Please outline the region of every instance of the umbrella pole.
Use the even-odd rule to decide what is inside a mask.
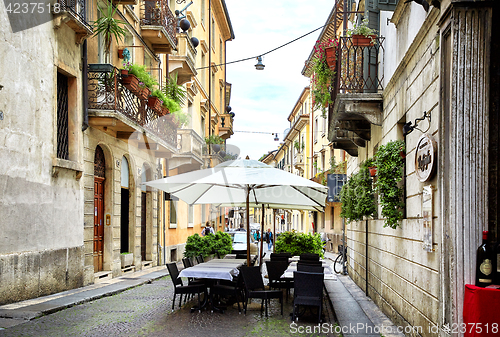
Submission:
[[[246,202],[246,212],[247,232],[247,266],[250,266],[250,236],[249,217],[249,200],[250,188],[248,185],[247,189]]]
[[[273,240],[274,238],[273,245],[273,253],[275,253],[276,234],[276,209],[273,209]]]
[[[263,247],[264,229],[264,204],[262,204],[261,224],[261,235],[260,250],[259,265],[261,269],[262,263]]]

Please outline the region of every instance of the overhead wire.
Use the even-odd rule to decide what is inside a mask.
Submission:
[[[271,50],[259,55],[242,59],[224,63],[213,65],[197,68],[195,69],[198,70],[205,69],[213,67],[222,66],[226,65],[245,61],[257,58],[271,53],[296,41],[313,33],[321,29],[331,23],[327,21],[327,23],[303,35],[290,41]]]

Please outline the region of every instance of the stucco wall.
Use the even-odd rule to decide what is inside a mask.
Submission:
[[[56,30],[52,21],[13,34],[5,10],[0,10],[0,82],[3,88],[0,92],[0,111],[4,112],[0,125],[0,303],[7,303],[82,286],[83,248],[83,190],[76,171],[67,167],[78,168],[81,164],[81,146],[77,144],[81,137],[81,105],[78,99],[81,95],[81,77],[79,67],[82,46],[75,44],[75,33],[64,24]],[[76,104],[69,105],[70,143],[70,161],[64,161],[66,168],[54,167],[57,145],[56,135],[57,87],[57,71],[61,71],[72,78],[69,101]]]
[[[397,325],[409,325],[423,327],[423,335],[429,335],[428,327],[438,323],[439,301],[439,264],[441,223],[437,216],[440,212],[439,207],[440,191],[436,188],[433,201],[434,225],[433,239],[435,251],[428,253],[422,249],[423,232],[421,203],[422,199],[422,187],[429,184],[438,187],[436,177],[424,184],[417,180],[414,167],[415,149],[422,132],[415,130],[406,137],[406,217],[398,229],[385,228],[383,219],[355,222],[347,226],[349,253],[350,275],[361,288],[366,289],[366,225],[368,225],[368,294]],[[419,123],[419,128],[439,141],[438,128],[439,114],[438,110],[440,55],[436,12],[429,12],[426,21],[420,26],[421,15],[419,6],[413,6],[404,13],[398,26],[398,52],[386,49],[386,53],[392,53],[403,56],[394,71],[389,67],[394,74],[384,91],[383,126],[372,126],[372,138],[367,147],[360,152],[360,156],[351,160],[349,170],[354,169],[353,164],[358,164],[376,151],[375,147],[397,139],[402,139],[401,123],[422,117],[424,111],[432,113],[432,122],[424,121]],[[415,33],[415,25],[422,28]],[[380,206],[377,213],[381,213]]]

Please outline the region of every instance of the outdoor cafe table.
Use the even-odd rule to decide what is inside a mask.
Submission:
[[[290,263],[299,261],[300,260],[300,256],[291,256],[293,257],[289,258],[289,261]],[[320,261],[324,262],[326,261],[322,258],[320,258]]]
[[[337,281],[337,277],[334,272],[332,267],[328,264],[324,262],[323,261],[324,273],[324,280],[332,280]],[[297,271],[297,265],[296,261],[295,263],[292,262],[285,271],[283,275],[282,274],[282,278],[293,278],[294,276],[294,271]]]
[[[208,279],[212,279],[227,280],[232,281],[233,277],[238,276],[239,272],[238,267],[242,266],[246,261],[246,259],[214,259],[182,270],[179,275],[179,277],[187,277]]]

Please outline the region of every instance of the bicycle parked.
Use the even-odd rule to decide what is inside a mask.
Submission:
[[[334,263],[334,271],[338,274],[343,273],[345,269],[347,271],[348,262],[347,259],[347,245],[345,248],[345,254],[346,258],[344,261],[344,245],[339,245],[338,248],[339,254]]]

